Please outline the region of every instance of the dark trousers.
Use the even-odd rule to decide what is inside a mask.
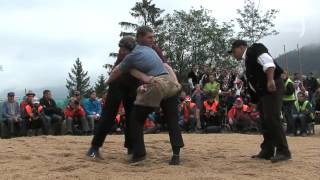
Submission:
[[[294,125],[294,134],[297,134],[297,128],[298,130],[300,126],[300,134],[303,133],[307,133],[308,129],[308,116],[302,113],[298,113],[300,114],[293,114],[292,117],[293,115]]]
[[[282,111],[283,109],[283,114],[286,120],[287,126],[287,133],[289,134],[294,133],[294,121],[292,115],[292,110],[294,106],[294,101],[284,101],[283,104]]]
[[[131,148],[131,144],[129,141],[129,134],[128,130],[130,126],[130,122],[129,120],[130,114],[132,110],[133,104],[135,100],[136,94],[135,95],[136,89],[136,87],[126,87],[119,83],[114,83],[109,86],[107,97],[106,96],[107,101],[105,105],[102,110],[102,113],[91,144],[92,144],[93,147],[102,147],[103,144],[107,135],[107,134],[111,132],[112,128],[115,124],[116,115],[117,115],[121,101],[123,101],[123,104],[125,111],[127,119],[126,118],[125,140],[125,147],[130,148]]]
[[[129,132],[130,132],[130,141],[133,146],[133,156],[144,156],[146,153],[144,141],[143,130],[143,126],[144,122],[147,117],[155,108],[135,105],[132,112],[131,121],[130,119],[131,124]],[[178,122],[178,105],[177,96],[168,98],[162,101],[160,106],[162,109],[164,115],[163,119],[166,121],[168,128],[169,133],[170,141],[172,148],[177,147],[183,147],[184,145],[183,139],[181,133]]]
[[[282,125],[281,120],[281,116],[280,112],[282,107],[284,87],[283,81],[280,79],[276,81],[277,92],[275,92],[261,97],[259,103],[258,107],[261,115],[261,125],[263,137],[264,139],[261,145],[261,150],[266,152],[273,153],[276,147],[278,153],[286,154],[286,155],[290,153],[289,150],[286,137]]]

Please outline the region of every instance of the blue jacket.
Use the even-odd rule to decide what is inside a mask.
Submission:
[[[4,119],[12,117],[11,116],[9,113],[9,102],[7,101],[5,101],[2,106],[2,116]],[[20,108],[18,102],[14,102],[15,114],[17,117],[20,117]]]
[[[97,114],[101,114],[101,105],[99,101],[97,100],[93,100],[89,98],[90,99],[85,99],[83,103],[85,111],[87,116],[89,115],[93,115],[94,111]]]

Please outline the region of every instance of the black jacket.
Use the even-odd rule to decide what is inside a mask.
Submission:
[[[268,50],[264,45],[259,43],[256,43],[247,49],[246,56],[245,64],[246,68],[246,75],[247,79],[253,87],[256,90],[254,91],[250,88],[248,88],[250,94],[253,101],[256,102],[258,101],[260,97],[267,95],[269,93],[267,89],[267,77],[264,71],[263,72],[263,67],[262,65],[258,63],[258,57],[264,53],[268,53],[269,54]],[[274,80],[278,80],[283,72],[282,68],[275,62],[274,62],[276,66],[274,74]]]
[[[56,103],[53,99],[47,100],[43,98],[41,98],[40,101],[40,103],[43,107],[44,113],[45,115],[49,115],[49,116],[53,114],[57,114],[60,115],[61,113],[61,109],[57,107]]]

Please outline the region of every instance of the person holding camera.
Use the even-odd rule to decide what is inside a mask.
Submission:
[[[191,102],[191,98],[188,96],[187,96],[184,101],[180,104],[179,109],[179,110],[181,113],[181,118],[179,119],[179,123],[180,127],[184,129],[189,132],[193,132],[195,131],[196,119],[197,107],[195,103]]]
[[[40,103],[37,97],[33,98],[32,103],[30,103],[25,107],[26,117],[25,116],[26,122],[27,130],[35,130],[35,135],[38,135],[38,129],[42,128],[42,132],[44,135],[48,135],[49,124],[47,122],[44,116],[43,110],[43,106]]]
[[[81,126],[82,133],[80,134],[88,134],[90,130],[89,129],[88,122],[85,117],[85,115],[86,115],[84,110],[80,104],[80,102],[75,98],[71,98],[71,99],[68,106],[66,108],[64,112],[66,120],[67,129],[67,133],[65,133],[69,135],[73,134],[77,134],[76,132],[77,130],[74,125],[76,124],[80,124]]]

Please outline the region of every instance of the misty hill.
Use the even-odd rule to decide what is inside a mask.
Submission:
[[[320,75],[320,44],[316,44],[318,45],[308,45],[301,48],[300,51],[302,66],[302,70],[304,74],[309,73],[307,72],[312,72],[318,75]],[[293,73],[294,72],[299,72],[299,64],[298,51],[294,50],[287,53],[289,72]],[[286,56],[282,55],[275,59],[279,64],[281,66],[285,69],[285,57]]]
[[[66,98],[68,94],[67,90],[65,86],[60,86],[62,87],[56,86],[58,87],[47,87],[34,89],[30,89],[35,93],[38,98],[41,98],[42,96],[43,90],[47,89],[51,90],[52,93],[54,98],[55,99],[59,100],[64,99]],[[23,89],[5,89],[0,91],[0,99],[2,99],[6,98],[7,94],[7,92],[11,91],[15,92],[17,97],[23,97],[25,93],[25,90]]]

